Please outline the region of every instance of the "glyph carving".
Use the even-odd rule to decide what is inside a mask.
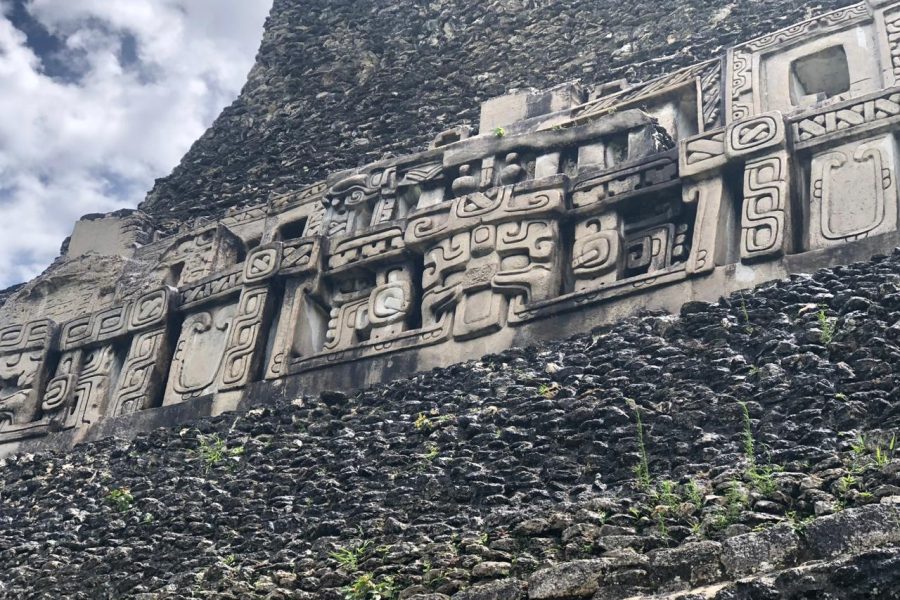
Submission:
[[[269,301],[269,291],[265,286],[247,288],[242,291],[235,316],[231,325],[222,361],[219,389],[230,389],[243,386],[250,382],[255,375],[261,360],[262,333],[268,325]]]
[[[138,333],[132,340],[129,351],[122,368],[110,415],[117,416],[133,413],[154,406],[164,386],[166,369],[169,361],[168,332],[165,328]]]
[[[771,255],[779,255],[784,252],[790,237],[787,232],[789,221],[789,176],[788,155],[783,152],[749,162],[745,165],[743,195],[741,246],[741,260],[748,260]]]
[[[835,137],[855,135],[865,132],[875,132],[895,125],[900,115],[900,92],[895,87],[886,91],[855,101],[848,101],[810,115],[806,115],[796,118],[792,124],[796,147],[803,148],[812,146],[817,142],[827,141]]]
[[[37,397],[36,383],[39,383],[39,376],[43,366],[44,354],[41,350],[34,350],[0,356],[0,433],[16,427],[29,424],[37,418],[40,406]]]
[[[190,315],[185,319],[173,357],[164,403],[169,404],[175,403],[214,391],[233,318],[237,311],[237,304],[227,304],[212,307]]]
[[[885,15],[885,25],[886,31],[892,70],[895,79],[895,83],[900,82],[900,11]]]
[[[807,247],[818,248],[850,241],[897,229],[896,143],[891,135],[864,142],[846,144],[815,155],[811,161],[810,204],[810,218]]]
[[[624,256],[623,247],[624,243],[623,226],[617,213],[611,212],[579,222],[576,226],[572,257],[572,268],[576,278],[575,290],[580,291],[592,288],[604,283],[614,282],[620,278],[624,268]]]

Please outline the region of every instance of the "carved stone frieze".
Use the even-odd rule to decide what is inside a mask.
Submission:
[[[900,120],[900,88],[892,88],[854,101],[846,102],[808,114],[801,115],[791,120],[796,149],[803,149],[845,138],[859,137],[865,134],[872,134],[895,127]]]
[[[234,318],[237,312],[237,303],[206,307],[185,317],[173,357],[163,404],[173,404],[214,391],[223,360],[223,356]]]
[[[790,221],[789,176],[790,178],[789,155],[783,151],[747,163],[744,172],[743,201],[741,228],[741,260],[757,259],[766,256],[779,256],[788,249],[791,237],[789,231]]]
[[[53,322],[45,319],[19,325],[8,326],[0,329],[0,442],[42,434],[48,425],[41,408],[41,398],[44,392],[48,370],[48,357],[56,336],[56,327]]]
[[[855,240],[897,229],[898,206],[897,181],[897,151],[895,137],[882,136],[862,143],[851,143],[832,148],[814,155],[811,161],[808,238],[807,248],[820,248]]]
[[[82,317],[64,324],[61,329],[59,348],[64,351],[116,338],[148,328],[161,326],[165,323],[174,304],[177,296],[172,288],[163,288],[145,294],[127,304]]]
[[[897,236],[900,200],[897,177],[900,118],[900,1],[873,0],[828,13],[735,47],[719,57],[640,84],[619,80],[585,89],[574,82],[548,90],[518,91],[486,103],[483,122],[498,124],[476,136],[465,126],[444,131],[426,150],[407,156],[392,156],[230,213],[217,222],[202,217],[184,224],[137,215],[140,227],[120,256],[97,256],[92,250],[116,246],[120,233],[105,235],[100,224],[118,222],[116,215],[88,219],[80,225],[72,253],[43,276],[7,296],[0,318],[0,443],[222,393],[215,406],[235,400],[257,380],[282,378],[403,350],[397,365],[433,364],[438,356],[526,340],[563,311],[584,311],[585,322],[646,304],[630,295],[671,293],[666,309],[685,297],[704,297],[724,280],[745,282],[781,273],[839,246],[870,238],[863,248]]]
[[[122,369],[111,409],[108,413],[112,416],[119,416],[136,412],[154,406],[160,396],[164,386],[170,357],[168,329],[164,328],[145,331],[134,336]]]

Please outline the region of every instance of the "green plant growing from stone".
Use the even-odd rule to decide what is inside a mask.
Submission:
[[[640,487],[645,490],[651,488],[651,480],[649,468],[649,462],[646,449],[644,431],[641,413],[639,408],[634,400],[628,398],[627,402],[635,416],[637,435],[637,441],[640,460],[639,464],[634,467],[635,474]]]
[[[777,483],[773,475],[783,469],[777,465],[767,465],[760,467],[756,459],[756,443],[752,429],[752,422],[746,402],[738,401],[742,415],[742,434],[744,454],[747,465],[745,475],[754,489],[765,496],[773,494],[777,489]]]
[[[748,501],[748,496],[742,489],[740,482],[734,478],[729,484],[725,494],[725,502],[722,511],[717,517],[713,524],[716,529],[723,529],[737,522],[742,511],[746,508]]]
[[[860,434],[851,444],[851,450],[854,456],[852,468],[855,472],[860,472],[868,465],[872,465],[881,468],[889,464],[895,458],[897,437],[894,433],[885,446],[881,442],[871,443],[866,439],[864,435]]]
[[[506,133],[505,129],[502,127],[498,127],[494,128],[493,133],[496,137],[501,138],[505,137]]]
[[[685,493],[688,500],[695,505],[698,509],[702,507],[703,503],[703,491],[694,479],[690,479],[685,486]]]
[[[818,311],[817,316],[820,332],[820,342],[824,345],[829,344],[833,338],[836,330],[835,319],[827,316],[824,306],[821,306]]]
[[[679,504],[681,500],[676,491],[676,482],[669,480],[665,480],[659,483],[657,494],[656,494],[660,503],[669,509],[674,509]]]
[[[420,412],[414,422],[414,427],[417,431],[430,430],[433,428],[430,418],[424,413]]]
[[[119,512],[125,512],[129,510],[133,504],[134,499],[128,488],[115,488],[108,493],[105,498],[108,503]]]
[[[221,563],[227,568],[231,568],[235,566],[237,562],[237,556],[234,554],[229,554],[221,559]]]
[[[330,553],[329,556],[340,564],[342,568],[349,572],[355,571],[358,567],[360,561],[366,554],[371,544],[369,540],[352,547],[342,547],[335,551]]]
[[[344,596],[345,600],[391,600],[396,597],[397,587],[393,578],[388,575],[377,580],[373,573],[365,573],[360,576],[344,589]]]
[[[745,458],[748,464],[748,470],[752,470],[756,468],[755,447],[755,441],[752,430],[752,422],[747,404],[742,401],[737,401],[741,409],[743,427],[742,431],[743,445]]]
[[[538,393],[542,396],[548,399],[551,399],[555,397],[559,390],[559,385],[555,384],[543,384],[539,386]]]
[[[660,510],[656,512],[657,522],[657,529],[659,533],[662,537],[669,537],[670,533],[667,525],[665,519],[665,510]]]
[[[896,444],[896,434],[894,434],[885,449],[880,444],[876,446],[873,455],[874,462],[879,467],[884,467],[893,460]]]
[[[800,517],[796,511],[790,511],[786,513],[789,523],[795,532],[800,535],[804,535],[808,526],[815,518],[814,516]]]
[[[199,445],[197,451],[204,464],[207,473],[213,468],[224,461],[228,459],[236,461],[244,452],[244,447],[240,446],[232,448],[228,448],[225,440],[221,439],[218,434],[213,434],[206,436],[201,436],[199,440]]]
[[[863,457],[867,451],[867,446],[865,438],[861,433],[851,444],[851,450],[856,457],[859,458]]]
[[[840,478],[838,482],[838,489],[841,494],[846,494],[853,488],[857,485],[857,481],[856,477],[852,474],[848,474]]]
[[[745,299],[742,293],[741,296],[741,311],[744,323],[744,330],[748,335],[753,333],[754,329],[750,322],[750,318]]]
[[[431,443],[426,445],[427,452],[422,456],[425,460],[430,462],[436,459],[439,455],[439,447],[435,444]]]

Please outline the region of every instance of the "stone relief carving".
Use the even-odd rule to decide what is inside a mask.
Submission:
[[[0,313],[2,323],[15,323],[34,308],[65,316],[58,327],[49,319],[0,328],[0,442],[182,402],[208,394],[243,389],[258,379],[272,379],[391,352],[471,340],[600,303],[615,297],[706,276],[742,261],[750,264],[898,231],[897,132],[900,127],[900,88],[896,88],[900,10],[882,3],[873,9],[859,3],[733,48],[724,56],[645,83],[618,82],[594,88],[587,103],[581,90],[555,112],[511,123],[504,135],[454,128],[439,135],[427,150],[332,175],[328,180],[233,212],[220,221],[155,227],[176,233],[167,238],[144,223],[144,247],[136,248],[128,266],[111,269],[100,300],[75,285],[42,296],[35,285]],[[852,37],[865,41],[866,53],[849,44]],[[883,70],[876,56],[892,58]]]
[[[781,152],[777,154],[749,162],[745,168],[743,193],[744,197],[741,226],[741,258],[747,260],[769,255],[778,255],[785,251],[785,247],[789,240],[787,229],[790,217],[788,193],[789,161],[787,153]]]
[[[862,143],[844,144],[813,156],[811,164],[811,196],[809,206],[810,219],[807,246],[812,249],[842,243],[897,229],[896,143],[893,136],[885,136]]]
[[[47,423],[41,410],[41,397],[44,391],[48,370],[47,359],[57,333],[55,324],[49,320],[38,320],[22,325],[8,326],[0,329],[0,442],[43,433]]]
[[[217,305],[189,315],[185,320],[174,352],[164,404],[172,404],[213,391],[220,368],[232,321],[237,311],[237,304]]]

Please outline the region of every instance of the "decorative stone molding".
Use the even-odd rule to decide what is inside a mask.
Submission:
[[[645,83],[618,82],[586,91],[573,84],[499,99],[486,105],[485,123],[503,123],[502,131],[453,128],[439,135],[427,150],[334,174],[329,180],[232,212],[219,222],[187,226],[171,238],[150,235],[108,283],[116,298],[90,313],[80,299],[59,328],[48,319],[0,328],[0,442],[39,435],[53,427],[65,429],[209,395],[240,394],[256,381],[313,378],[336,365],[359,362],[364,367],[403,353],[408,368],[428,368],[442,356],[504,348],[564,314],[598,315],[614,302],[633,310],[654,293],[684,294],[704,280],[711,291],[722,278],[786,271],[792,257],[898,232],[897,131],[900,127],[900,89],[896,85],[899,3],[871,1],[832,12],[727,50],[727,55]],[[58,315],[68,290],[63,282],[47,292]]]

